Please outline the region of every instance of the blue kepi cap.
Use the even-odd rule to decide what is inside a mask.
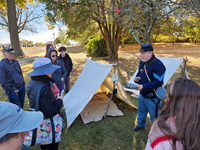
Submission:
[[[144,44],[142,45],[141,46],[141,47],[139,51],[140,52],[154,51],[153,50],[153,46],[150,44]]]

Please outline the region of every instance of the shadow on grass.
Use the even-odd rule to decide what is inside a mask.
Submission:
[[[108,150],[115,149],[113,150],[121,149],[125,150],[136,149],[144,149],[146,143],[148,132],[148,130],[143,130],[142,130],[138,132],[135,132],[131,129],[134,127],[137,114],[136,110],[117,98],[113,96],[113,101],[117,104],[118,108],[124,113],[124,116],[120,117],[107,117],[100,121],[91,123],[86,125],[84,125],[81,119],[80,115],[77,117],[68,130],[66,135],[63,131],[62,140],[58,149],[63,150],[68,149],[71,150]],[[147,129],[150,127],[150,120],[148,117],[147,122]],[[109,98],[110,94],[108,94]],[[65,128],[64,131],[66,130]]]
[[[68,50],[65,52],[70,53],[76,54],[77,53],[85,52],[85,47],[83,46],[76,46],[72,47],[66,47],[67,49]]]
[[[195,66],[187,66],[187,71],[191,80],[195,81],[199,86],[200,84],[200,75],[199,77],[200,73],[200,68]]]
[[[132,149],[137,150],[141,150],[145,148],[146,143],[149,130],[151,122],[148,116],[146,122],[146,126],[145,130],[141,130],[135,133],[132,129],[136,124],[137,111],[122,101],[114,97],[113,100],[117,105],[119,109],[123,112],[125,116],[121,117],[107,117],[102,120],[98,122],[94,122],[84,126],[80,116],[77,117],[65,134],[66,128],[64,128],[62,135],[62,139],[59,145],[59,150],[116,150],[120,149],[125,150],[130,150]],[[137,53],[140,46],[136,46],[134,51],[132,46],[129,50],[127,46],[126,52],[120,51],[120,56],[118,60],[118,72],[119,78],[123,84],[128,82],[133,75],[137,69],[139,64],[140,59]],[[73,54],[74,68],[71,76],[70,85],[70,89],[78,78],[84,66],[85,61],[82,57],[82,53],[84,56],[84,47],[80,50],[77,48],[68,48],[67,52]],[[193,66],[188,66],[187,70],[192,80],[200,84],[199,74],[200,70],[199,67]],[[27,77],[27,75],[32,69],[32,61],[28,64],[22,66],[22,68],[26,84],[30,81],[30,77]],[[111,61],[106,57],[104,58],[91,58],[92,60],[109,64],[114,64],[117,60]],[[127,94],[133,104],[137,107],[138,105],[138,99],[131,97],[131,93],[127,93]],[[7,97],[2,89],[0,89],[0,97],[2,101],[7,100]],[[24,109],[27,110],[29,107],[29,102],[27,96],[26,96]],[[30,148],[33,150],[40,150],[40,146],[35,146]],[[163,54],[170,49],[166,48],[158,53]],[[81,58],[77,57],[77,54],[81,54]],[[177,53],[174,51],[173,56]],[[127,54],[128,51],[131,54]]]

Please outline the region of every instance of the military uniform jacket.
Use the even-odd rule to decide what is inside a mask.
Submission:
[[[141,78],[141,80],[137,83],[143,85],[143,89],[140,92],[140,93],[143,97],[148,98],[147,95],[150,93],[148,92],[153,92],[154,94],[153,98],[156,98],[156,96],[153,90],[155,89],[155,90],[163,85],[163,81],[166,69],[163,63],[153,55],[151,59],[147,62],[140,61],[137,75],[136,76]],[[146,65],[146,71],[151,81],[151,83],[148,79],[145,72],[144,65]]]

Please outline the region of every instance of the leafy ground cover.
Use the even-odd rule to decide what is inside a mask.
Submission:
[[[136,122],[137,111],[115,97],[113,100],[117,105],[119,109],[123,112],[125,116],[121,117],[105,117],[102,121],[91,123],[87,125],[83,124],[80,116],[78,116],[68,130],[65,128],[62,135],[62,140],[59,146],[59,150],[120,150],[141,150],[145,148],[146,143],[149,130],[151,123],[149,117],[147,117],[146,128],[138,132],[134,132],[132,129]],[[188,60],[187,65],[187,70],[190,78],[196,82],[200,85],[200,63],[199,59],[200,53],[200,45],[194,44],[155,44],[154,47],[154,52],[156,56],[165,57],[182,58],[187,56]],[[119,78],[123,84],[127,83],[137,69],[140,59],[138,51],[140,47],[139,45],[125,45],[125,47],[119,49],[118,70]],[[70,87],[75,83],[84,67],[86,60],[84,59],[89,58],[98,62],[107,64],[110,63],[114,63],[117,61],[111,61],[106,57],[92,57],[86,54],[84,47],[71,47],[67,49],[67,51],[72,59],[73,60],[74,68],[71,74]],[[27,64],[22,66],[22,68],[26,84],[31,80],[27,75],[32,69],[32,61]],[[0,86],[0,99],[3,101],[7,101],[7,97],[4,92]],[[137,106],[137,99],[133,98],[129,92],[127,94],[134,105]],[[26,110],[29,109],[29,102],[26,96],[24,109]],[[33,147],[29,147],[33,150],[39,150],[40,148],[38,145]],[[175,76],[170,80],[172,80],[179,76],[177,71]]]

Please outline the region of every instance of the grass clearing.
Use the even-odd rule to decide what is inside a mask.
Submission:
[[[59,150],[120,150],[141,150],[145,148],[146,143],[149,130],[151,123],[149,117],[147,117],[145,130],[142,130],[138,132],[134,132],[132,129],[137,122],[136,121],[137,111],[126,104],[117,98],[113,98],[113,100],[117,105],[119,109],[123,112],[125,116],[121,117],[107,117],[100,121],[95,123],[95,122],[85,125],[83,124],[80,116],[77,117],[66,133],[66,127],[64,130],[62,136],[62,140],[59,146]],[[155,55],[161,57],[167,57],[182,58],[187,56],[189,60],[187,64],[187,70],[190,78],[196,82],[200,85],[200,62],[197,60],[200,55],[200,45],[190,44],[156,44],[154,47]],[[140,47],[139,45],[133,45],[129,44],[119,50],[118,69],[119,78],[123,84],[127,83],[137,69],[140,59],[138,51]],[[87,55],[84,50],[84,47],[68,47],[67,51],[72,59],[73,63],[73,70],[71,74],[70,87],[71,88],[78,78],[84,67],[85,62]],[[27,64],[22,66],[23,74],[25,79],[26,85],[30,81],[30,77],[27,77],[27,75],[32,69],[32,61]],[[92,57],[91,59],[98,62],[107,64],[110,63],[115,63],[115,61],[111,61],[106,57],[101,58],[97,57]],[[0,86],[0,97],[2,101],[7,101],[7,97]],[[128,93],[127,94],[134,105],[137,106],[138,104],[138,100],[130,96],[132,94]],[[24,108],[25,110],[29,109],[29,103],[26,95]],[[29,147],[33,150],[39,150],[40,148],[38,145],[33,147]]]
[[[24,50],[28,50],[40,48],[47,48],[44,46],[40,47],[21,47],[23,51]]]

